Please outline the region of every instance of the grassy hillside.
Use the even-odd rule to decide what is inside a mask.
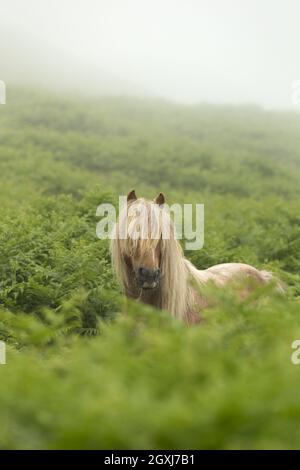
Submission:
[[[0,336],[7,344],[7,365],[0,365],[0,448],[7,448],[269,448],[298,448],[300,408],[297,391],[300,384],[299,367],[291,364],[291,341],[300,338],[299,305],[300,273],[300,117],[294,114],[268,113],[254,107],[184,107],[160,101],[122,98],[102,98],[95,101],[50,95],[26,89],[9,90],[6,106],[0,106]],[[96,209],[100,202],[116,202],[119,194],[125,194],[133,188],[141,195],[153,198],[158,191],[164,191],[169,202],[205,202],[205,245],[201,251],[185,253],[200,269],[220,262],[241,261],[276,272],[287,284],[287,295],[281,299],[265,288],[241,304],[231,291],[212,293],[220,299],[218,306],[205,312],[204,321],[199,327],[188,329],[165,314],[126,300],[121,295],[112,273],[107,242],[96,239]]]

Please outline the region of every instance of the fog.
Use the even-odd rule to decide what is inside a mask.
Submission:
[[[28,83],[60,89],[79,89],[84,92],[91,92],[119,94],[142,94],[161,97],[185,103],[248,103],[259,104],[267,108],[292,108],[292,83],[300,78],[300,26],[300,2],[295,0],[79,0],[0,0],[0,81]]]

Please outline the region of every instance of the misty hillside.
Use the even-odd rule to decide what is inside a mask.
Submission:
[[[135,449],[145,449],[161,453],[155,463],[176,464],[181,460],[164,459],[164,450],[190,449],[198,460],[201,449],[300,449],[300,60],[300,2],[260,0],[198,1],[150,0],[0,0],[0,78],[2,95],[0,109],[0,450],[89,450],[106,449],[112,460],[116,449],[124,449],[127,461]],[[164,216],[160,217],[162,234],[156,244],[121,240],[116,264],[109,232],[119,212],[120,197],[134,190],[138,197],[154,202],[162,192],[173,219],[178,242],[164,239]],[[156,269],[157,283],[144,283],[144,274]],[[115,270],[118,266],[129,282],[120,282]],[[194,233],[203,246],[197,250],[191,241]],[[146,234],[138,220],[132,228]],[[242,263],[249,266],[229,266],[225,263]],[[154,222],[150,211],[144,222]],[[128,226],[129,238],[135,238]]]
[[[223,254],[223,260],[230,260],[231,247],[239,246],[242,240],[253,249],[242,260],[255,263],[278,262],[278,251],[287,250],[295,235],[288,232],[285,226],[298,206],[300,198],[300,148],[299,144],[300,116],[290,113],[266,112],[253,107],[179,106],[159,100],[105,97],[94,100],[59,96],[54,94],[16,88],[9,91],[7,105],[0,107],[0,159],[1,179],[0,194],[4,201],[3,210],[15,203],[26,204],[39,195],[46,196],[71,195],[78,199],[89,189],[98,186],[114,200],[134,187],[139,195],[153,198],[156,192],[164,191],[168,202],[205,202],[207,228],[217,224],[217,241],[207,233],[205,249],[191,255],[199,267],[207,267],[218,260],[216,245],[220,242],[230,250]],[[297,257],[289,260],[289,269],[296,273],[300,265]],[[257,242],[262,233],[265,233],[264,243]],[[252,235],[249,240],[249,229],[258,226]],[[269,233],[269,223],[273,229]],[[241,233],[234,236],[235,230]],[[228,232],[223,233],[225,225]]]
[[[91,100],[80,97],[75,98],[11,87],[8,91],[7,105],[1,108],[0,120],[8,127],[0,130],[3,143],[7,140],[6,132],[14,133],[19,152],[26,153],[29,144],[34,150],[31,158],[38,158],[41,163],[46,159],[52,162],[54,171],[56,165],[66,164],[75,171],[79,168],[92,173],[92,177],[102,179],[114,185],[116,178],[121,184],[121,190],[126,191],[129,185],[141,185],[173,192],[176,188],[185,193],[227,195],[250,198],[254,194],[280,196],[293,198],[299,190],[300,162],[300,150],[298,137],[300,132],[300,116],[293,113],[266,112],[257,107],[194,106],[186,106],[145,98],[118,98],[110,97]]]
[[[7,366],[0,366],[0,449],[7,449],[179,449],[240,449],[299,448],[300,436],[299,368],[291,363],[292,342],[300,337],[299,311],[300,279],[300,147],[299,143],[300,117],[286,113],[268,113],[252,107],[179,106],[157,100],[103,97],[95,100],[10,87],[6,106],[0,106],[0,340],[7,344]],[[203,320],[198,326],[188,328],[165,312],[125,299],[112,271],[108,241],[96,238],[96,208],[102,201],[117,204],[118,196],[135,188],[138,195],[152,198],[162,190],[170,203],[205,203],[205,240],[203,249],[185,254],[200,270],[222,262],[243,262],[272,271],[285,283],[286,295],[278,296],[271,285],[262,287],[244,300],[230,289],[211,289],[212,307],[201,313]]]
[[[77,93],[91,95],[133,95],[131,94],[139,95],[143,90],[139,89],[136,85],[110,75],[99,67],[92,66],[88,63],[79,62],[76,58],[70,56],[62,50],[58,50],[46,41],[32,35],[27,34],[10,30],[1,26],[0,29],[0,79],[6,82],[8,89],[11,85],[28,86],[47,89],[58,92]]]

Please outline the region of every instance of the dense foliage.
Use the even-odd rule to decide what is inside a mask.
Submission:
[[[300,283],[300,184],[300,117],[291,113],[272,113],[249,107],[180,106],[160,101],[122,98],[100,98],[92,102],[76,97],[53,96],[44,92],[16,89],[10,91],[7,105],[0,108],[0,339],[7,343],[7,365],[0,365],[0,448],[148,448],[298,448],[300,440],[299,427],[300,407],[298,396],[300,369],[291,363],[291,342],[300,338],[299,305]],[[123,298],[112,272],[107,241],[96,239],[96,208],[102,202],[117,202],[118,196],[134,188],[141,195],[152,198],[162,189],[170,202],[205,202],[205,245],[201,251],[185,253],[199,269],[222,262],[241,261],[275,272],[286,284],[286,295],[282,298],[263,288],[242,303],[231,291],[212,292],[219,300],[214,308],[207,310],[200,326],[189,329],[173,320],[167,315]]]

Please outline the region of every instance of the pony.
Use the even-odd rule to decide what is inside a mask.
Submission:
[[[180,244],[176,238],[173,223],[170,216],[164,209],[165,198],[162,192],[152,201],[137,197],[134,190],[127,195],[127,204],[120,213],[118,221],[115,225],[111,239],[111,257],[114,270],[119,281],[124,290],[127,297],[139,300],[156,308],[168,311],[171,316],[183,321],[189,325],[197,323],[201,320],[200,311],[210,306],[210,302],[202,293],[203,287],[210,283],[222,288],[235,281],[252,280],[252,284],[241,290],[239,294],[242,299],[251,291],[254,285],[263,285],[271,282],[272,274],[243,263],[228,263],[216,265],[204,270],[198,270],[190,261],[185,258]],[[282,287],[278,285],[277,290],[282,292]],[[168,236],[163,236],[167,232]]]

